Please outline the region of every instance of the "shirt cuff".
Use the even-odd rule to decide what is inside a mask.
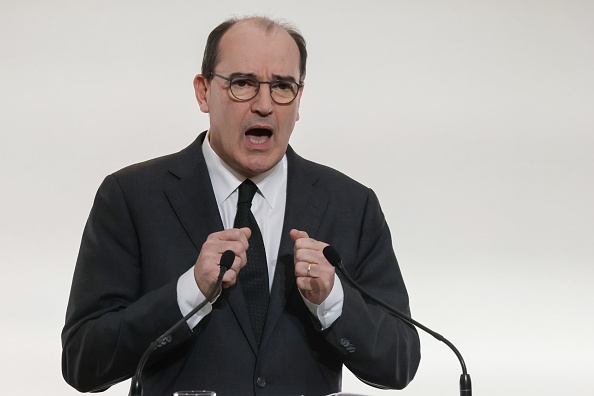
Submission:
[[[301,295],[305,303],[312,315],[316,317],[322,326],[322,331],[328,328],[341,316],[344,299],[344,293],[341,282],[337,275],[335,273],[334,284],[329,296],[319,305],[309,302],[301,293]]]
[[[198,305],[203,302],[206,298],[199,289],[194,277],[194,267],[192,267],[179,277],[177,284],[177,299],[178,305],[183,316],[187,315],[190,312]],[[206,303],[203,308],[186,321],[191,330],[207,315],[212,311],[212,303]]]

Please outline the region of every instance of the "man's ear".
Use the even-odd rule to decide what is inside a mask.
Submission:
[[[300,90],[296,99],[295,99],[297,102],[297,109],[296,120],[297,122],[300,118],[299,110],[301,97],[304,89],[304,86],[302,86]]]
[[[209,107],[208,102],[209,92],[210,88],[209,83],[200,73],[194,79],[193,83],[196,97],[200,110],[205,113],[209,113]]]

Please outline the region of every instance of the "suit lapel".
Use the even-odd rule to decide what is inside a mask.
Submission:
[[[217,206],[215,197],[202,152],[201,145],[205,134],[201,134],[195,142],[180,153],[179,160],[170,164],[169,171],[180,180],[164,191],[175,213],[199,253],[202,245],[210,233],[222,230],[223,226]]]
[[[272,287],[268,312],[262,340],[262,345],[269,338],[280,315],[285,307],[288,297],[296,288],[294,271],[293,250],[294,244],[289,234],[291,229],[306,231],[310,237],[315,237],[319,225],[328,202],[326,196],[321,194],[315,187],[318,177],[305,160],[299,156],[289,147],[287,151],[288,167],[287,196],[285,214],[277,263]]]
[[[172,186],[165,193],[175,213],[199,253],[209,234],[224,230],[211,182],[201,148],[206,133],[202,133],[195,142],[182,152],[178,161],[171,164],[168,170],[180,180]],[[257,343],[252,328],[246,305],[240,285],[224,290],[222,298],[226,299],[251,346],[255,353],[257,353]]]

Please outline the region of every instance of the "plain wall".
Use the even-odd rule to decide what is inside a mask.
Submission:
[[[594,389],[593,307],[594,253],[594,2],[589,0],[319,1],[282,2],[276,1],[0,0],[0,264],[1,375],[3,394],[76,395],[62,379],[60,368],[60,336],[80,237],[96,191],[103,178],[123,166],[180,150],[208,127],[208,116],[198,111],[191,82],[199,71],[206,36],[222,20],[232,15],[263,14],[294,21],[308,40],[309,57],[305,91],[291,144],[302,156],[335,167],[377,191],[393,235],[394,245],[409,292],[413,316],[453,341],[465,357],[477,396],[588,394]],[[446,346],[422,334],[422,362],[416,379],[404,392],[380,391],[367,387],[345,370],[344,390],[372,395],[456,395],[460,366]],[[111,388],[105,395],[127,395],[128,382]]]

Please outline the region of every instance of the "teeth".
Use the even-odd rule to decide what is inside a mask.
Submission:
[[[261,144],[265,143],[268,139],[268,137],[266,136],[261,136],[247,135],[248,140],[253,144]]]

